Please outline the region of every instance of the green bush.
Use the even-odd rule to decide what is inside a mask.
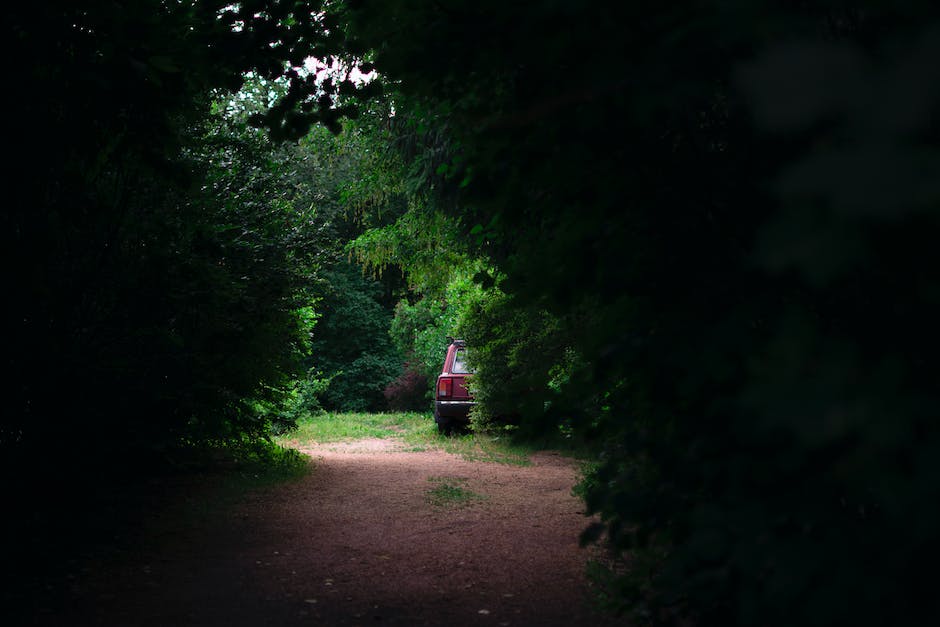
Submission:
[[[364,276],[357,265],[340,262],[324,273],[325,283],[321,288],[322,301],[321,316],[314,330],[311,350],[312,360],[317,370],[323,373],[321,382],[315,391],[323,408],[332,411],[379,411],[387,408],[383,391],[403,370],[403,358],[392,342],[388,332],[393,315],[379,302],[383,295],[381,284]]]

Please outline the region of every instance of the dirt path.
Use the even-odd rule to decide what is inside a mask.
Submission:
[[[42,617],[35,624],[168,625],[610,625],[586,606],[585,551],[577,546],[577,536],[586,523],[579,500],[570,494],[577,472],[573,461],[552,453],[538,453],[527,467],[468,461],[441,451],[406,452],[393,441],[368,440],[342,445],[323,445],[302,449],[315,460],[315,471],[297,482],[247,495],[222,526],[216,522],[162,531],[162,536],[116,563],[100,564],[74,583],[69,607]],[[464,504],[436,505],[428,501],[428,490],[447,482],[483,497]]]

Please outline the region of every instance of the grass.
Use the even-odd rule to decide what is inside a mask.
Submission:
[[[485,496],[472,492],[463,486],[468,481],[464,478],[452,477],[429,477],[428,481],[435,485],[426,492],[426,499],[432,505],[438,507],[453,507],[466,506],[478,501],[486,500]]]
[[[338,442],[369,438],[394,439],[400,441],[407,451],[442,450],[470,461],[493,462],[514,465],[530,465],[529,454],[537,449],[512,444],[508,437],[483,433],[470,433],[448,436],[439,433],[430,413],[404,412],[406,413],[328,413],[311,416],[298,422],[298,429],[275,439],[279,445],[291,447],[301,447],[319,443]]]
[[[369,438],[389,438],[400,434],[420,431],[427,426],[428,417],[420,413],[325,413],[311,416],[298,422],[298,429],[275,440],[280,443],[305,444],[346,441]]]
[[[433,440],[430,445],[470,461],[490,462],[521,466],[531,465],[528,455],[536,449],[512,444],[508,438],[484,433],[472,433],[449,436],[438,435],[434,426]]]
[[[306,475],[310,469],[310,458],[294,449],[276,444],[270,444],[262,453],[239,462],[233,472],[228,475],[229,483],[238,491],[262,488],[281,483],[298,479]]]

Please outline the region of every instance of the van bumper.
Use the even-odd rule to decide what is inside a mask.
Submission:
[[[442,419],[448,422],[455,420],[467,420],[470,409],[477,403],[467,400],[451,400],[447,401],[441,400],[435,400],[435,422],[441,423]]]

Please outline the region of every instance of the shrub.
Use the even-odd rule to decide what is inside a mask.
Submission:
[[[429,407],[430,401],[428,394],[429,381],[427,376],[418,371],[415,365],[411,363],[406,363],[403,372],[393,381],[387,385],[383,393],[390,410],[397,411],[420,411],[425,410]]]

